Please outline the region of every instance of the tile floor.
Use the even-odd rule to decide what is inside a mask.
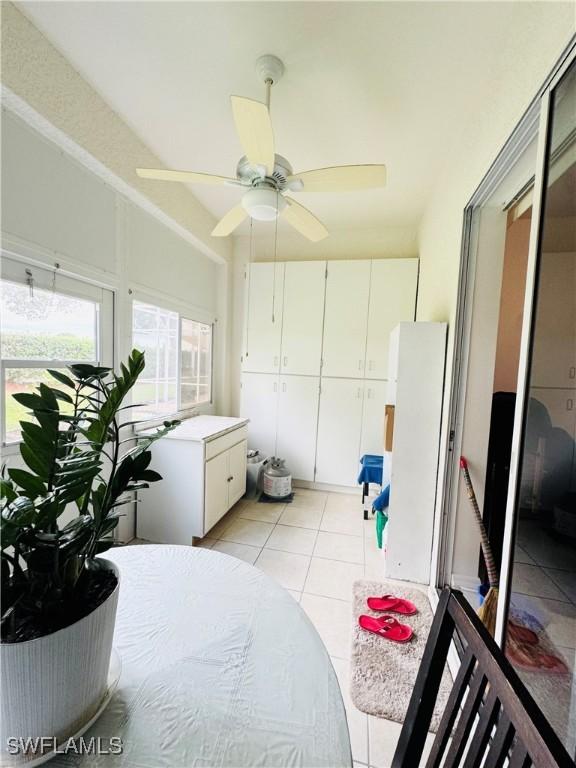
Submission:
[[[328,493],[298,488],[291,504],[267,504],[242,500],[196,545],[224,552],[254,564],[285,587],[302,606],[316,627],[332,659],[341,687],[346,708],[355,765],[382,768],[390,766],[400,730],[399,724],[366,715],[355,708],[350,699],[348,682],[350,643],[352,582],[360,578],[383,579],[383,554],[376,546],[373,520],[364,522],[359,494]]]
[[[576,665],[576,549],[560,537],[555,537],[535,520],[521,518],[518,529],[512,576],[511,604],[535,617],[544,627],[557,655],[564,659],[572,676],[568,682],[552,680],[517,669],[519,675],[563,740],[573,729],[574,705],[576,701],[576,686],[574,672]],[[568,742],[575,743],[573,735]]]

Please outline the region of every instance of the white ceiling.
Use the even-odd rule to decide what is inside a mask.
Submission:
[[[17,4],[129,125],[136,131],[167,166],[233,176],[241,151],[233,126],[228,96],[233,93],[263,99],[263,90],[254,72],[254,60],[263,53],[273,53],[283,58],[287,72],[272,94],[272,113],[278,152],[288,158],[296,171],[338,164],[386,162],[389,182],[385,190],[337,194],[301,194],[298,199],[332,228],[416,226],[437,177],[469,120],[486,119],[484,93],[516,13],[521,13],[523,3],[461,2],[226,2],[24,2]],[[196,186],[190,189],[217,218],[238,202],[239,190]]]

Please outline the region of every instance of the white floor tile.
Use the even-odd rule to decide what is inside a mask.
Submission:
[[[279,524],[275,527],[266,544],[266,548],[307,555],[311,555],[314,548],[317,532],[312,529],[289,526]]]
[[[289,525],[313,529],[317,530],[319,528],[323,512],[322,508],[305,507],[305,506],[300,507],[293,504],[287,504],[278,522],[284,525]]]
[[[265,544],[274,527],[274,524],[237,518],[226,528],[220,538],[227,541],[232,541],[238,543],[261,547]]]
[[[535,562],[531,556],[521,547],[519,545],[515,545],[514,562],[518,563],[522,563],[535,564]]]
[[[576,649],[576,606],[569,602],[552,600],[517,593],[513,591],[511,597],[514,607],[523,610],[536,617],[543,626],[550,640],[557,646]]]
[[[316,628],[330,655],[341,659],[348,660],[350,656],[350,637],[352,624],[351,607],[350,603],[331,598],[324,597],[303,593],[300,603]]]
[[[554,582],[571,601],[576,604],[576,571],[568,571],[545,568],[546,572]],[[576,553],[575,555],[575,562],[576,560]]]
[[[240,502],[237,506],[237,514],[238,518],[251,520],[276,524],[277,523],[286,505],[284,504],[266,503],[262,503],[250,501]]]
[[[314,550],[314,556],[360,564],[364,564],[364,540],[362,536],[354,536],[324,531],[320,531],[316,543]]]
[[[316,491],[311,489],[294,488],[294,499],[289,506],[304,507],[323,510],[328,496],[328,493]]]
[[[292,596],[295,601],[299,603],[301,599],[302,593],[299,591],[292,590],[288,589],[285,590]]]
[[[320,530],[337,533],[361,536],[363,535],[364,523],[361,511],[360,513],[356,510],[345,507],[341,508],[329,508],[327,503],[320,526]]]
[[[254,564],[261,551],[261,548],[256,546],[252,546],[231,541],[220,540],[216,542],[213,547],[213,551],[219,551],[245,561],[249,563]]]
[[[377,580],[381,581],[386,579],[385,572],[385,557],[384,550],[378,550],[376,546],[366,541],[365,554],[365,577],[368,579]]]
[[[310,557],[298,554],[283,552],[277,550],[263,549],[255,564],[259,568],[285,588],[296,591],[301,591],[303,588],[310,562]]]
[[[358,493],[339,493],[333,492],[329,493],[326,502],[326,510],[341,510],[360,511],[360,517],[362,520],[362,511],[361,490],[359,485]]]
[[[568,598],[564,593],[541,567],[522,563],[515,563],[513,571],[513,576],[512,585],[513,591],[525,594],[556,600],[567,600]]]
[[[400,733],[402,728],[401,724],[395,722],[372,716],[368,716],[369,746],[369,756],[371,768],[390,768]],[[422,765],[425,762],[434,740],[434,734],[429,733],[424,748]]]
[[[208,548],[208,549],[212,548],[217,541],[217,539],[213,538],[206,537],[199,540],[194,544],[195,547]]]
[[[336,598],[341,600],[352,601],[352,585],[354,581],[364,577],[364,567],[360,565],[313,557],[304,589],[307,593]]]
[[[574,552],[573,548],[549,536],[537,522],[522,520],[519,525],[517,539],[518,543],[538,565],[554,568],[574,570]]]
[[[369,715],[368,720],[369,746],[369,753],[370,765],[374,768],[390,768],[402,726],[398,723]]]
[[[367,765],[368,761],[368,716],[364,713],[358,710],[351,701],[349,693],[349,661],[337,658],[332,658],[332,662],[338,678],[346,711],[351,743],[353,760],[355,765],[359,764]]]
[[[235,507],[231,510],[213,526],[207,534],[208,538],[220,539],[223,534],[237,518],[237,508]]]

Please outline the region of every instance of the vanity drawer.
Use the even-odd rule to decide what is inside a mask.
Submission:
[[[248,430],[246,424],[225,434],[212,440],[206,442],[205,447],[205,459],[207,461],[240,442],[247,439]]]

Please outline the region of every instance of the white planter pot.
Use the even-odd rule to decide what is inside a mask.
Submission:
[[[9,739],[16,737],[54,737],[59,740],[65,739],[78,732],[96,713],[107,691],[107,683],[119,590],[119,572],[113,563],[102,558],[103,562],[117,575],[118,584],[109,597],[90,614],[73,624],[52,634],[25,642],[0,644],[1,685],[0,734],[0,766],[26,765],[25,755],[9,754]]]

